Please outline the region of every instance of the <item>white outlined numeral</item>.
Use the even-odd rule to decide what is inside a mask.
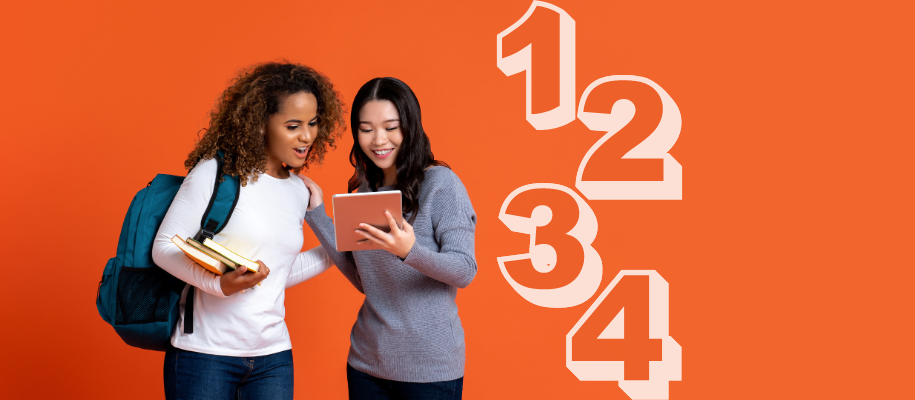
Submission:
[[[568,334],[566,338],[566,367],[581,381],[618,381],[620,387],[632,400],[651,399],[669,399],[669,381],[680,381],[682,377],[682,351],[680,346],[669,334],[669,284],[655,271],[640,271],[622,270],[603,291]],[[648,339],[660,339],[662,352],[660,361],[648,361],[649,380],[625,380],[625,368],[624,361],[585,361],[575,360],[573,356],[573,338],[625,276],[648,276]],[[621,311],[610,323],[606,330],[595,340],[605,340],[624,339],[625,314]]]
[[[505,30],[497,35],[497,66],[507,77],[526,70],[526,84],[525,101],[526,119],[536,130],[545,130],[558,128],[575,120],[575,21],[562,9],[554,5],[539,1],[534,1],[522,18]],[[531,55],[533,44],[529,44],[521,50],[511,55],[503,57],[503,38],[515,30],[528,20],[538,7],[549,9],[559,14],[559,106],[549,111],[538,113],[532,113],[532,82],[533,68]]]
[[[591,130],[607,132],[587,152],[581,160],[575,179],[575,186],[588,200],[682,200],[682,166],[668,153],[678,139],[682,123],[679,109],[669,94],[656,83],[646,78],[628,75],[607,76],[591,83],[583,93],[575,114],[575,21],[563,10],[549,3],[534,1],[523,17],[497,36],[497,66],[507,76],[526,71],[526,120],[538,130],[558,128],[578,118]],[[669,399],[669,382],[682,380],[682,348],[669,334],[669,284],[655,271],[624,270],[605,288],[566,337],[566,366],[581,381],[617,381],[620,387],[632,400]],[[512,231],[531,235],[528,253],[497,258],[502,274],[515,291],[528,301],[541,307],[560,308],[582,304],[597,292],[602,276],[603,268],[600,256],[592,246],[598,227],[596,216],[582,197],[564,185],[538,182],[515,189],[503,202],[498,218]],[[538,273],[547,273],[557,267],[557,251],[552,245],[537,242],[537,232],[552,222],[552,210],[546,205],[535,206],[529,217],[507,214],[508,205],[521,193],[543,189],[563,191],[574,199],[579,212],[575,225],[566,233],[580,244],[584,254],[582,269],[572,281],[573,270],[557,284],[569,283],[557,288],[541,289],[522,285],[507,272],[506,263],[527,259]],[[503,39],[527,21],[539,6],[559,13],[559,65],[560,102],[558,108],[542,113],[532,114],[532,43],[511,56],[503,57]],[[638,92],[615,91],[618,96],[609,113],[585,112],[586,100],[596,87],[607,83],[610,90],[627,84],[612,82],[638,82],[651,87],[661,100],[661,113],[657,125],[649,135],[657,104],[638,104],[652,122],[633,121],[638,107],[633,101],[643,101],[647,89],[638,85]],[[614,153],[613,160],[652,159],[615,164],[604,177],[614,180],[582,180],[585,168],[597,150],[632,122],[630,129],[618,136],[604,154]],[[663,176],[659,181],[619,181],[623,178],[647,179],[618,166],[632,164],[656,166],[661,159]],[[559,220],[542,232],[555,244],[566,239],[562,234],[571,222]],[[535,275],[550,280],[556,275]],[[638,138],[640,143],[627,149]],[[545,202],[543,195],[534,198]],[[518,279],[522,270],[515,270]]]
[[[602,277],[603,268],[600,256],[591,245],[597,233],[598,223],[595,215],[588,204],[574,191],[564,186],[550,183],[537,183],[523,186],[513,191],[504,201],[500,211],[499,218],[511,231],[530,235],[530,245],[528,253],[506,256],[497,258],[502,274],[519,295],[536,305],[549,308],[562,308],[576,306],[588,300],[598,290]],[[536,244],[536,228],[546,226],[552,218],[552,213],[548,206],[541,205],[533,210],[531,217],[523,217],[505,213],[508,206],[515,197],[522,193],[539,189],[556,190],[566,193],[574,199],[578,207],[579,217],[575,225],[567,234],[576,239],[581,246],[584,253],[584,260],[581,271],[574,281],[562,287],[550,289],[529,288],[515,281],[506,269],[505,262],[530,259],[537,272],[549,272],[555,265],[557,258],[556,250],[548,244]]]
[[[608,132],[592,146],[581,161],[576,177],[575,187],[590,200],[682,200],[682,166],[668,153],[679,137],[682,122],[679,108],[666,91],[654,82],[644,77],[625,75],[616,75],[602,78],[591,83],[582,95],[578,109],[578,117],[590,130]],[[663,181],[583,181],[582,178],[586,165],[596,150],[631,121],[635,114],[637,108],[630,100],[618,100],[613,106],[610,113],[584,112],[588,96],[598,85],[614,81],[635,81],[651,86],[660,96],[663,108],[660,122],[651,135],[624,155],[622,159],[656,158],[663,159]]]

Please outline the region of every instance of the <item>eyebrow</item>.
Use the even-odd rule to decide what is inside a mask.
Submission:
[[[303,121],[296,119],[292,119],[285,121],[285,123],[302,123]],[[311,120],[317,119],[317,115],[316,117]]]
[[[401,120],[397,119],[389,119],[384,121],[383,122],[383,123],[392,122],[398,122]],[[360,121],[360,124],[371,124],[371,122],[369,121]]]

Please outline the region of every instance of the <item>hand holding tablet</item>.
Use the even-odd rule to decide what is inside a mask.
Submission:
[[[395,253],[392,249],[409,251],[412,246],[412,240],[406,249],[403,248],[409,238],[415,239],[411,227],[408,234],[403,230],[402,223],[398,225],[397,221],[402,221],[401,202],[401,192],[397,190],[393,191],[340,194],[333,196],[333,206],[336,247],[337,251],[350,251],[384,249]]]
[[[397,256],[402,260],[406,258],[411,250],[415,240],[415,236],[412,226],[403,220],[403,229],[399,228],[389,211],[384,212],[389,224],[389,230],[382,231],[368,224],[359,224],[363,228],[355,231],[359,234],[363,235],[366,239],[356,242],[358,246],[365,246],[374,244],[388,251]]]

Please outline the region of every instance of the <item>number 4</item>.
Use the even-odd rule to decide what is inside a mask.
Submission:
[[[619,273],[594,302],[566,337],[566,367],[581,381],[618,381],[619,386],[632,400],[669,398],[669,382],[682,380],[682,354],[680,345],[669,335],[669,285],[656,271],[636,271],[624,270]]]

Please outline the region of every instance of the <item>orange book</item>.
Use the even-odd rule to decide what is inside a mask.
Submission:
[[[176,245],[190,258],[199,265],[212,272],[218,275],[223,275],[229,268],[225,264],[214,258],[202,252],[189,244],[179,236],[176,235],[170,240]]]

